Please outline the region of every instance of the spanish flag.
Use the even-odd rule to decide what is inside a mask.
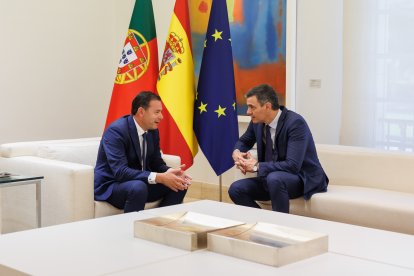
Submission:
[[[160,132],[160,141],[162,151],[167,154],[180,155],[183,164],[186,164],[186,168],[190,167],[193,163],[193,158],[197,152],[198,148],[197,142],[193,130],[193,110],[195,95],[194,70],[192,51],[190,27],[188,4],[187,0],[177,0],[174,9],[167,38],[164,52],[158,77],[157,89],[164,105],[163,113],[164,117],[159,126]]]
[[[149,91],[156,92],[156,85],[158,70],[158,51],[155,26],[152,3],[151,0],[138,0],[135,4],[130,23],[119,62],[118,66],[111,99],[106,121],[105,128],[111,124],[112,122],[125,115],[130,114],[132,101],[139,91]]]

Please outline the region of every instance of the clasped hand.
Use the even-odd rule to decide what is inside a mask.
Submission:
[[[240,152],[239,150],[235,150],[233,153],[233,159],[235,163],[237,169],[239,169],[244,175],[248,172],[253,172],[253,168],[257,162],[257,160],[252,156],[250,152]]]
[[[191,184],[191,180],[193,179],[182,170],[182,169],[187,165],[183,164],[176,168],[172,168],[168,169],[165,173],[157,174],[157,179],[159,175],[159,183],[161,183],[165,185],[171,189],[176,192],[180,190],[186,190]]]

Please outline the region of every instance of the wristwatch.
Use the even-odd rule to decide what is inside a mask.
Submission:
[[[255,162],[257,163],[253,166],[253,172],[258,172],[259,168],[259,162]]]

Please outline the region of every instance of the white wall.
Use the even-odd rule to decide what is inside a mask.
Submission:
[[[341,109],[342,85],[342,0],[297,0],[297,31],[296,80],[296,111],[304,116],[310,127],[316,143],[339,144]],[[316,88],[310,87],[310,80],[321,80],[321,88]]]
[[[0,143],[22,141],[100,136],[102,132],[111,95],[117,65],[131,16],[134,0],[70,0],[0,0]],[[159,36],[160,52],[163,50],[174,1],[154,0],[154,11],[156,18]]]
[[[0,143],[15,141],[99,136],[102,131],[109,101],[117,64],[132,10],[133,0],[118,1],[114,0],[101,1],[97,0],[68,0],[0,0],[0,61]]]

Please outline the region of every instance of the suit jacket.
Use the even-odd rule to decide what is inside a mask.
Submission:
[[[161,156],[159,141],[159,134],[158,130],[149,130],[147,136],[147,145],[146,166],[149,171],[143,171],[141,163],[141,150],[137,130],[133,118],[130,114],[119,119],[110,125],[105,131],[100,143],[97,160],[94,172],[94,191],[96,200],[105,200],[111,195],[114,184],[134,180],[140,180],[147,183],[150,172],[165,172],[169,168],[163,160]]]
[[[273,150],[272,162],[264,162],[264,158],[265,146],[263,140],[263,132],[264,124],[254,124],[251,121],[246,131],[235,145],[235,149],[245,152],[249,150],[257,143],[258,160],[260,163],[258,176],[265,177],[270,173],[276,171],[283,171],[299,175],[304,184],[304,198],[309,199],[314,193],[326,191],[329,180],[324,171],[320,163],[318,158],[314,141],[310,129],[302,116],[282,106],[279,110],[282,112],[277,125]]]

